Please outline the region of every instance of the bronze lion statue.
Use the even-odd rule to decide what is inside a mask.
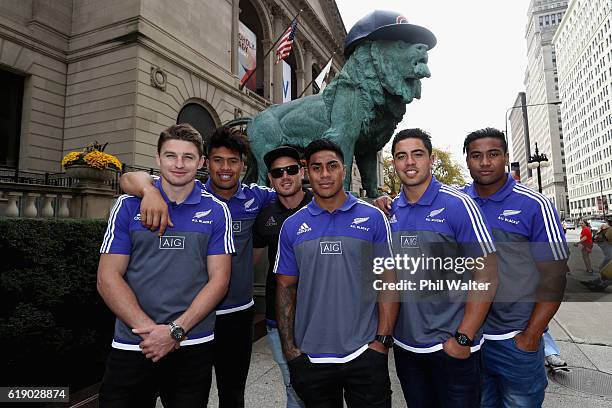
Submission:
[[[421,96],[421,78],[429,77],[427,44],[410,44],[401,40],[389,41],[366,41],[357,47],[341,71],[321,93],[270,107],[253,118],[247,129],[253,155],[257,161],[258,183],[265,184],[267,170],[263,160],[265,153],[281,145],[288,145],[303,148],[316,138],[328,138],[342,146],[347,168],[347,177],[344,183],[345,189],[349,190],[352,164],[354,157],[362,178],[362,186],[370,197],[378,197],[377,154],[391,138],[396,127],[403,117],[408,103]]]
[[[343,150],[347,168],[344,189],[349,190],[354,156],[362,179],[362,186],[370,197],[378,197],[377,154],[391,138],[396,127],[403,117],[408,103],[421,96],[421,79],[430,76],[428,65],[428,51],[436,45],[435,36],[426,28],[408,23],[405,17],[393,11],[375,10],[361,19],[351,28],[345,40],[344,52],[348,59],[341,71],[321,93],[278,105],[274,105],[254,117],[247,127],[247,133],[251,142],[252,158],[257,164],[257,180],[259,184],[266,184],[266,167],[263,161],[264,154],[280,145],[289,145],[301,150],[314,139],[327,138],[339,144]],[[254,169],[248,169],[251,176]]]

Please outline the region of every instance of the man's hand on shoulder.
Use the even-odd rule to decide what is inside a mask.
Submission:
[[[147,188],[144,190],[140,208],[141,220],[141,224],[152,231],[159,229],[159,235],[162,236],[168,226],[173,227],[173,224],[169,216],[167,203],[163,200],[160,190],[153,186]]]
[[[390,212],[391,208],[392,200],[389,196],[385,195],[383,195],[374,200],[372,204],[381,210],[388,217],[390,217],[391,213]]]
[[[140,328],[134,328],[132,332],[141,336],[144,340],[139,344],[142,351],[146,358],[150,359],[154,362],[158,361],[166,355],[174,350],[179,348],[179,343],[172,338],[170,334],[169,326],[158,324]]]

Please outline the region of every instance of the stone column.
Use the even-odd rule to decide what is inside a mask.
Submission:
[[[306,41],[304,44],[304,86],[308,86],[303,96],[312,95],[312,84],[309,83],[312,81],[312,46],[310,42]]]
[[[18,192],[9,192],[7,195],[7,205],[5,213],[5,216],[10,217],[18,217],[19,215],[19,208],[17,204],[17,203],[19,199],[22,195],[22,193]]]
[[[40,196],[40,194],[36,193],[28,193],[26,197],[26,207],[25,207],[23,215],[26,217],[36,217],[38,213],[36,206],[36,198]]]
[[[273,60],[273,52],[269,52],[271,53],[262,61],[263,65],[263,78],[264,98],[265,98],[271,101],[273,100],[272,95],[273,95],[272,86],[272,80],[271,75]],[[272,41],[267,38],[262,40],[262,48],[264,53],[268,51],[272,45]]]
[[[239,0],[232,0],[232,15],[231,38],[231,47],[230,51],[231,57],[231,71],[234,75],[238,75],[238,42],[239,20],[239,15],[240,11],[239,6]]]
[[[301,95],[303,90],[306,85],[304,81],[304,70],[300,69],[296,69],[295,71],[296,77],[296,95],[292,95],[293,100],[294,99]]]
[[[276,65],[276,53],[277,43],[274,50],[269,54],[272,59],[273,67],[272,85],[273,91],[273,97],[271,101],[276,104],[282,103],[283,96],[282,91],[283,80],[282,75],[282,63],[280,62]],[[276,6],[272,8],[273,17],[274,39],[275,40],[281,35],[286,27],[284,27],[285,17],[280,7]]]
[[[59,208],[57,214],[59,218],[65,218],[69,217],[69,208],[68,204],[69,200],[73,197],[70,195],[62,194],[60,198]]]
[[[54,215],[54,210],[52,205],[53,199],[57,196],[54,194],[45,194],[44,200],[44,204],[41,211],[41,215],[44,217],[53,217]]]

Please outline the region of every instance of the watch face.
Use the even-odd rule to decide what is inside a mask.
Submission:
[[[470,344],[470,340],[469,339],[465,334],[459,333],[456,336],[457,343],[463,346],[467,346]]]
[[[185,335],[185,330],[178,326],[175,326],[171,332],[171,334],[172,338],[178,341],[182,341],[184,339]]]

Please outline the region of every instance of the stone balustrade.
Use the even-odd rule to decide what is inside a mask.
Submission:
[[[117,195],[116,191],[109,187],[63,187],[23,183],[0,182],[0,216],[15,217],[46,218],[90,218],[107,219]]]

